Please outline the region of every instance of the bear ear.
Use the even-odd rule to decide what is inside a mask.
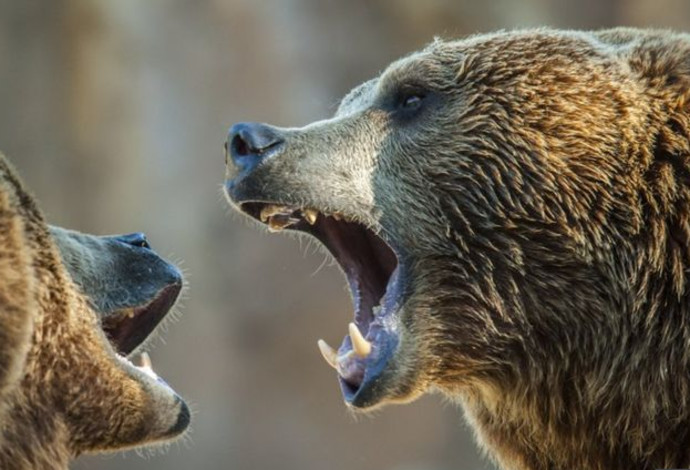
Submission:
[[[623,28],[600,33],[600,39],[619,50],[622,57],[626,59],[632,72],[643,81],[643,85],[662,93],[659,98],[669,98],[672,108],[683,107],[690,97],[690,35],[673,33],[668,31],[642,31]]]
[[[28,234],[24,222],[27,209],[22,206],[21,196],[23,192],[10,166],[0,152],[0,277],[1,281],[0,286],[0,414],[4,411],[7,394],[18,384],[22,376],[30,344],[34,321],[33,314],[35,310],[35,274],[30,249],[26,246]]]

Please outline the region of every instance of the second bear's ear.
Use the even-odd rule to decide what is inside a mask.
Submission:
[[[642,31],[628,28],[616,28],[595,33],[599,40],[607,46],[614,48],[618,54],[643,81],[643,86],[648,85],[658,90],[669,89],[674,89],[678,92],[688,93],[690,83],[690,41],[685,37],[679,35],[657,30]]]
[[[650,39],[649,42],[640,46],[641,50],[638,58],[631,61],[632,67],[640,72],[644,78],[648,79],[651,87],[662,91],[666,91],[683,97],[683,105],[686,101],[686,97],[690,92],[690,43],[678,41],[670,44],[662,44]]]

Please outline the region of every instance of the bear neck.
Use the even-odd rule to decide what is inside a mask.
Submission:
[[[624,378],[627,387],[621,387],[619,379],[607,385],[596,385],[591,375],[580,383],[574,383],[566,377],[587,377],[588,373],[564,370],[560,382],[552,379],[537,384],[517,381],[507,389],[485,384],[459,394],[461,403],[470,422],[474,423],[481,444],[490,449],[501,468],[523,470],[608,469],[686,468],[690,463],[690,416],[681,391],[675,396],[651,384],[652,371],[638,371],[638,376]],[[629,396],[643,389],[649,399],[644,403]],[[543,366],[548,368],[559,367],[556,363]],[[666,403],[663,407],[655,400],[661,400]]]

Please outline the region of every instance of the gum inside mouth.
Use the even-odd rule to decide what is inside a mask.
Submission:
[[[322,211],[315,209],[260,202],[244,202],[241,207],[244,212],[267,225],[270,231],[280,231],[286,229],[307,233],[318,239],[328,250],[339,264],[346,276],[352,296],[354,309],[354,321],[348,325],[348,332],[337,352],[323,340],[318,340],[318,346],[324,358],[338,373],[343,394],[346,400],[352,403],[361,391],[375,382],[393,353],[398,340],[391,314],[397,309],[401,292],[398,258],[392,247],[371,229],[342,213]]]

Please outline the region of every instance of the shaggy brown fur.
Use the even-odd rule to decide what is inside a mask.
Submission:
[[[355,221],[377,235],[395,250],[401,275],[399,294],[385,294],[395,305],[360,323],[373,346],[373,361],[338,359],[338,370],[348,404],[361,408],[413,398],[433,387],[460,401],[482,444],[503,468],[528,470],[686,468],[690,461],[690,36],[662,31],[617,29],[598,32],[531,30],[482,35],[455,42],[439,41],[396,63],[346,97],[335,117],[300,129],[234,128],[229,137],[228,194],[233,204],[255,218],[267,202],[340,214],[353,234]],[[321,215],[313,229],[301,221],[290,227],[330,240],[329,248],[340,261],[343,251],[324,230],[343,229]],[[365,280],[349,274],[378,259],[367,253],[345,265],[357,303]],[[391,348],[365,329],[381,323],[376,332],[393,339]],[[340,356],[353,349],[346,338]]]
[[[170,388],[117,357],[102,330],[96,315],[67,273],[44,220],[32,197],[26,191],[4,157],[0,155],[0,296],[0,452],[0,469],[65,469],[70,459],[84,452],[115,450],[168,439],[181,433],[188,423],[189,413],[186,406]],[[110,273],[104,272],[99,275],[105,278]]]

